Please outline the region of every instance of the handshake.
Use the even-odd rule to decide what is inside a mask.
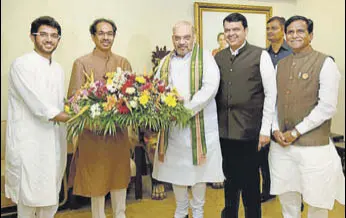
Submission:
[[[284,133],[278,130],[275,130],[273,133],[273,135],[277,143],[284,147],[291,145],[301,134],[294,128],[295,129],[289,130],[288,130],[285,132]]]

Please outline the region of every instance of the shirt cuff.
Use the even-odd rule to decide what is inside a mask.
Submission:
[[[300,134],[301,135],[305,134],[306,132],[310,131],[309,127],[308,126],[303,123],[305,122],[302,122],[298,124],[295,126],[295,128]]]
[[[270,136],[271,128],[271,126],[263,125],[262,126],[260,131],[260,135]]]
[[[49,122],[49,120],[54,118],[56,116],[62,111],[57,108],[53,108],[51,109],[49,111],[48,110],[46,114],[46,118]]]

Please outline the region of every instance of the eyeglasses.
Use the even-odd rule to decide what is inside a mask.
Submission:
[[[305,36],[306,32],[307,33],[309,32],[305,29],[297,29],[296,31],[294,30],[287,30],[286,35],[289,36],[293,36],[295,34],[298,36]]]
[[[105,32],[101,32],[103,31],[99,32],[96,32],[96,35],[100,37],[108,36],[109,37],[114,37],[114,32],[113,31]]]
[[[58,33],[54,33],[50,34],[45,32],[40,32],[36,33],[33,33],[33,35],[39,36],[43,38],[48,39],[48,37],[52,37],[51,38],[56,40],[60,38],[61,37]]]

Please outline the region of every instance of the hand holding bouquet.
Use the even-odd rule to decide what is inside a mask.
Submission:
[[[192,112],[184,107],[183,98],[178,94],[176,90],[166,86],[164,81],[154,78],[150,75],[138,76],[130,72],[122,71],[119,67],[116,72],[106,72],[104,80],[94,81],[92,71],[90,76],[85,73],[87,79],[85,84],[71,97],[65,101],[65,110],[72,118],[67,122],[68,134],[68,141],[82,133],[85,127],[100,134],[107,135],[115,135],[117,127],[126,128],[130,126],[135,129],[142,128],[157,131],[168,128],[171,125],[177,125],[183,127],[187,125],[189,120],[192,116]]]

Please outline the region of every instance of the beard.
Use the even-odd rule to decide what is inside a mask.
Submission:
[[[51,43],[42,43],[42,42],[40,43],[36,41],[35,42],[35,49],[39,52],[45,54],[50,55],[56,50],[57,46],[57,44]],[[50,47],[48,48],[45,46],[49,45]]]

